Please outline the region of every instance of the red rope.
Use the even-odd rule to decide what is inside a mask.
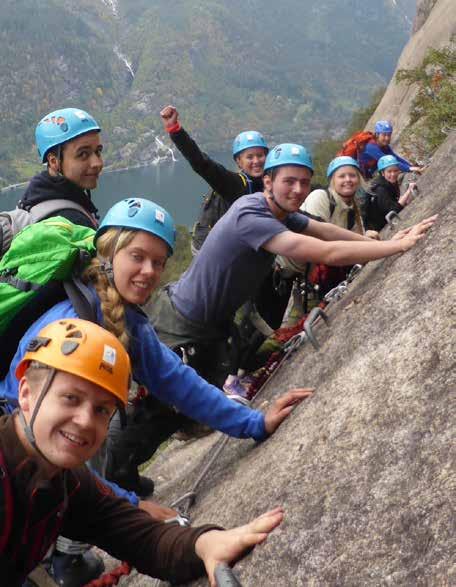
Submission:
[[[84,587],[110,587],[117,584],[122,576],[127,576],[131,573],[132,569],[131,565],[126,562],[122,562],[121,564],[110,572],[106,573],[99,578],[92,581],[85,585]]]
[[[132,402],[134,405],[138,405],[144,398],[148,396],[148,392],[146,387],[142,385],[139,385],[137,389],[137,393],[135,397],[133,398]]]
[[[249,401],[253,399],[259,390],[269,378],[279,365],[284,353],[282,349],[274,352],[270,355],[264,366],[257,370],[253,375],[254,380],[247,386],[246,396]],[[303,331],[305,319],[306,321],[308,315],[306,314],[299,320],[297,324],[291,327],[285,327],[277,329],[273,334],[271,338],[283,345],[295,335]],[[322,301],[318,304],[323,310],[327,304]]]

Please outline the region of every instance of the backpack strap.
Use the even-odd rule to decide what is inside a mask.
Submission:
[[[336,206],[336,202],[333,196],[330,192],[329,190],[325,190],[328,198],[329,204],[330,214],[329,218],[332,218],[332,216],[335,210]]]
[[[42,284],[35,284],[35,283],[17,278],[13,273],[7,272],[6,271],[2,274],[0,274],[0,283],[5,283],[10,285],[16,289],[23,292],[38,291],[42,288]]]
[[[79,317],[86,320],[97,323],[97,306],[93,295],[90,289],[84,284],[80,278],[75,276],[70,280],[63,282],[63,287],[75,310]]]
[[[14,503],[12,489],[10,479],[2,451],[0,449],[0,554],[4,552],[10,536],[13,525],[14,511],[13,512]]]
[[[348,212],[347,219],[347,230],[351,230],[355,224],[355,211],[352,207]],[[331,194],[328,189],[326,192],[328,197],[330,209],[330,218],[331,218],[335,210],[336,206],[336,202],[332,194]]]
[[[65,199],[51,199],[53,200],[44,201],[35,205],[30,208],[30,212],[32,219],[32,224],[46,218],[54,213],[63,209],[71,209],[79,211],[87,217],[95,227],[95,219],[83,206],[71,200]]]
[[[71,279],[64,281],[63,286],[67,295],[80,318],[97,323],[97,308],[94,296],[88,286],[84,284],[80,277],[80,275],[90,259],[89,253],[84,250],[79,250],[79,257],[74,266]]]
[[[244,187],[247,187],[248,185],[248,194],[252,194],[253,192],[253,181],[243,172],[239,172],[238,174],[240,177],[243,183]]]

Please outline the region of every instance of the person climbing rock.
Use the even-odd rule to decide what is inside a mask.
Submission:
[[[101,128],[93,117],[85,111],[75,108],[62,108],[54,111],[43,117],[36,127],[35,135],[40,160],[46,164],[46,169],[33,177],[17,207],[30,211],[40,205],[43,211],[40,219],[60,215],[77,224],[96,228],[98,224],[98,212],[91,198],[91,190],[97,187],[98,180],[103,168],[102,145],[100,137]]]
[[[377,163],[379,159],[385,155],[392,155],[397,159],[401,172],[414,172],[420,174],[424,168],[414,165],[394,152],[390,145],[393,129],[392,125],[389,121],[381,120],[376,122],[374,130],[375,138],[368,142],[366,146],[359,156],[360,169],[365,179],[371,179],[377,168]]]
[[[292,390],[278,398],[265,413],[240,405],[226,397],[221,390],[208,383],[182,362],[179,357],[159,341],[147,317],[138,307],[147,302],[158,283],[168,258],[173,252],[175,244],[175,226],[168,212],[156,204],[143,198],[128,198],[114,205],[105,216],[96,234],[97,257],[92,260],[84,274],[97,307],[98,321],[117,336],[130,353],[135,381],[146,389],[146,397],[131,404],[127,411],[127,426],[121,430],[119,418],[113,418],[108,446],[107,478],[142,496],[152,493],[153,483],[149,478],[139,476],[138,466],[149,459],[164,440],[180,429],[188,417],[235,437],[263,440],[274,432],[297,404],[311,395],[311,389]],[[6,398],[12,407],[17,407],[17,381],[13,373],[28,343],[44,325],[59,319],[80,317],[69,299],[51,308],[32,325],[22,338],[6,378],[0,382],[0,397]]]
[[[80,108],[62,108],[45,115],[36,125],[35,136],[40,161],[46,165],[46,169],[32,178],[17,206],[32,213],[30,221],[34,222],[59,215],[76,224],[93,228],[98,227],[98,211],[92,200],[91,192],[96,186],[103,167],[102,146],[100,136],[101,129],[94,117]],[[70,587],[82,585],[78,580],[78,571],[85,582],[97,577],[103,566],[101,558],[88,549],[87,545],[78,545],[60,537],[58,547],[63,549],[58,560],[61,572],[58,577],[60,587]],[[10,329],[11,335],[7,341],[12,353],[17,346],[21,335],[33,321],[65,296],[59,283],[48,283],[40,292],[34,304],[30,305],[16,320]],[[72,568],[71,577],[67,577],[69,568]]]
[[[235,138],[232,145],[232,155],[239,171],[229,170],[202,151],[181,125],[177,108],[168,105],[160,113],[165,131],[195,172],[209,184],[210,190],[203,202],[193,229],[191,246],[193,255],[197,254],[210,231],[235,201],[244,195],[263,191],[263,170],[268,148],[267,144],[262,134],[253,130],[240,132]],[[249,300],[239,313],[238,321],[242,323],[241,334],[253,352],[271,330],[280,326],[291,289],[291,283],[284,283],[285,288],[279,289],[276,284],[272,264],[271,271],[265,277],[254,300]],[[228,380],[227,385],[233,388],[233,383]]]
[[[345,156],[338,156],[328,164],[327,175],[329,183],[328,189],[318,189],[311,192],[307,197],[301,207],[302,211],[309,214],[316,219],[334,224],[340,227],[368,237],[378,239],[378,233],[374,231],[365,231],[360,209],[355,198],[359,187],[363,185],[363,181],[358,162],[353,158]],[[319,298],[323,298],[328,291],[344,280],[351,266],[345,267],[332,267],[322,264],[318,264],[309,269],[308,278],[311,284],[318,286]]]
[[[323,263],[327,265],[344,266],[365,262],[405,252],[415,245],[434,222],[434,218],[424,221],[393,241],[377,242],[361,234],[341,228],[333,224],[310,219],[298,211],[310,191],[313,166],[311,157],[303,146],[294,144],[281,144],[270,151],[265,162],[264,191],[243,197],[236,202],[211,231],[199,253],[178,281],[162,289],[151,310],[150,318],[161,340],[172,349],[188,348],[188,360],[208,381],[218,381],[222,375],[234,372],[234,365],[219,360],[219,348],[224,345],[232,346],[234,341],[233,316],[246,300],[254,298],[264,277],[270,270],[274,255],[289,257],[300,263]]]
[[[192,252],[196,255],[210,231],[216,223],[236,200],[243,195],[263,190],[263,168],[268,149],[267,144],[262,134],[257,131],[243,131],[233,140],[232,154],[239,171],[229,170],[202,151],[196,143],[180,124],[178,111],[175,107],[168,105],[160,113],[165,130],[174,144],[196,173],[202,177],[210,186],[210,191],[204,200],[197,221],[194,226],[192,237]]]
[[[19,587],[45,556],[60,531],[76,540],[84,540],[96,545],[116,558],[127,561],[142,573],[175,583],[190,581],[206,572],[213,584],[215,567],[220,563],[232,564],[265,538],[283,520],[283,510],[279,506],[242,527],[226,531],[215,525],[183,528],[177,524],[157,522],[144,512],[112,494],[84,465],[100,448],[105,439],[112,416],[126,407],[131,377],[130,359],[121,342],[113,335],[94,323],[72,318],[49,323],[32,338],[16,367],[18,382],[18,410],[12,415],[0,417],[1,511],[0,571],[3,586]]]
[[[394,155],[385,155],[378,160],[378,174],[372,181],[369,186],[368,193],[368,203],[366,214],[368,227],[378,231],[382,229],[386,224],[385,216],[390,212],[400,213],[412,200],[414,190],[416,183],[410,182],[405,192],[401,195],[400,191],[399,176],[401,172],[400,163]]]

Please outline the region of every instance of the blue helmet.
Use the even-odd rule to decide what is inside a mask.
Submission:
[[[266,153],[269,150],[265,140],[262,134],[256,131],[244,131],[237,135],[233,142],[232,151],[233,159],[243,151],[249,148],[259,147],[265,149]]]
[[[50,149],[86,133],[93,131],[100,132],[101,128],[93,117],[85,111],[74,108],[64,108],[52,112],[47,115],[38,123],[35,133],[37,147],[40,158],[43,163],[46,161],[46,157]]]
[[[396,157],[392,155],[386,155],[379,158],[379,159],[377,163],[377,168],[380,172],[384,170],[389,167],[395,166],[399,166],[401,164],[400,163]]]
[[[291,165],[305,167],[309,169],[313,173],[314,169],[311,156],[307,150],[303,146],[296,144],[286,143],[284,144],[279,144],[270,151],[266,158],[264,169],[265,173],[268,170],[282,166]]]
[[[163,208],[157,204],[147,199],[132,197],[120,201],[110,208],[101,222],[95,236],[95,240],[110,228],[121,228],[145,231],[163,240],[168,245],[170,256],[174,251],[176,236],[176,230],[174,222],[170,214]]]
[[[327,178],[329,179],[335,171],[341,167],[346,166],[350,166],[354,167],[359,170],[360,168],[359,164],[354,158],[347,156],[339,156],[332,160],[329,164],[327,170]]]
[[[393,131],[393,127],[392,125],[389,121],[383,120],[376,122],[374,131],[376,135],[382,133],[386,134],[391,134]]]

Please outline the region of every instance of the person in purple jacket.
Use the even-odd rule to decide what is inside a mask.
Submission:
[[[374,130],[375,135],[375,139],[367,143],[366,147],[359,157],[359,162],[363,176],[369,180],[374,174],[377,168],[377,163],[379,159],[385,155],[393,155],[398,161],[401,172],[413,172],[420,173],[424,170],[420,167],[414,165],[398,155],[394,152],[390,145],[393,129],[392,125],[389,121],[381,120],[376,122]]]

